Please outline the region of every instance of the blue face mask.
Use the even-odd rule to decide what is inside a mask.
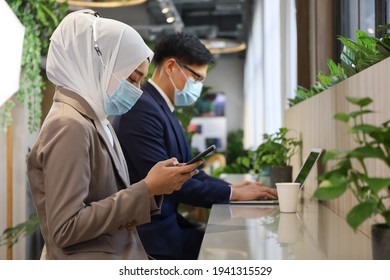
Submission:
[[[117,88],[109,98],[106,94],[104,97],[104,106],[105,112],[109,115],[120,115],[125,113],[129,111],[134,105],[142,95],[142,90],[139,89],[126,80],[122,79],[119,84]]]
[[[179,68],[180,72],[185,76],[187,80],[183,90],[178,90],[173,81],[171,77],[169,77],[169,78],[175,89],[174,98],[175,105],[180,106],[187,106],[191,105],[196,102],[196,101],[199,97],[201,93],[203,85],[201,82],[197,82],[192,78],[186,77],[186,76],[182,71],[180,67]]]
[[[104,111],[109,115],[121,115],[128,112],[134,105],[138,100],[142,94],[142,90],[139,89],[125,79],[119,80],[108,68],[103,61],[102,57],[102,53],[99,47],[97,42],[96,29],[96,24],[98,17],[93,22],[92,30],[93,32],[94,47],[99,57],[102,64],[119,82],[118,86],[111,96],[107,96],[107,94],[104,94]]]

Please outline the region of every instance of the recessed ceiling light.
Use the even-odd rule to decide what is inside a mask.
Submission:
[[[164,14],[168,13],[170,11],[169,7],[165,7],[161,9],[161,12]]]
[[[175,17],[171,16],[169,16],[168,18],[167,16],[166,22],[169,23],[173,23],[175,21]]]
[[[232,39],[224,38],[216,38],[214,39],[200,39],[201,42],[209,49],[212,54],[216,54],[231,53],[238,52],[242,51],[246,49],[246,45],[245,42],[240,41]]]

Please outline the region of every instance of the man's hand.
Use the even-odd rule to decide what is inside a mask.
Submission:
[[[231,200],[241,201],[248,200],[258,200],[262,198],[273,199],[277,199],[277,192],[275,188],[272,188],[264,186],[260,183],[259,182],[243,181],[243,182],[236,184],[231,185],[232,189],[232,196]]]

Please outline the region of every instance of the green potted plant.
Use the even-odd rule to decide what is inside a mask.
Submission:
[[[381,219],[381,222],[376,222],[371,226],[372,237],[373,259],[390,259],[390,175],[387,177],[374,177],[368,170],[366,166],[367,160],[374,160],[379,162],[385,166],[390,167],[390,120],[380,125],[374,125],[365,123],[364,116],[373,112],[366,108],[373,101],[369,98],[359,98],[347,97],[347,100],[354,105],[358,106],[358,110],[348,113],[339,113],[335,115],[335,119],[346,123],[356,145],[352,150],[333,150],[326,153],[323,160],[325,164],[331,160],[336,162],[331,169],[320,176],[321,184],[314,194],[315,197],[321,200],[335,199],[343,194],[349,189],[357,200],[357,204],[351,209],[347,215],[347,221],[351,227],[355,230],[365,221],[374,216]]]
[[[338,36],[338,40],[343,44],[343,50],[340,56],[340,63],[336,64],[333,60],[328,59],[327,64],[330,75],[319,72],[317,76],[318,81],[308,89],[302,86],[298,86],[295,97],[288,100],[290,106],[293,106],[323,91],[369,67],[390,56],[390,34],[386,34],[381,38],[377,38],[369,35],[361,30],[356,30],[356,42],[344,36]],[[384,30],[389,29],[390,25],[378,26],[378,30]]]
[[[251,158],[249,157],[248,150],[245,149],[243,143],[243,130],[233,131],[229,132],[227,137],[226,158],[226,166],[220,167],[213,170],[211,175],[214,177],[219,178],[221,177],[221,174],[231,174],[240,175],[245,181],[245,174],[249,174],[249,173],[252,168]]]
[[[302,142],[295,138],[291,138],[287,137],[288,129],[283,127],[273,134],[269,134],[265,133],[263,136],[263,142],[253,151],[251,153],[253,164],[253,173],[259,176],[267,176],[269,173],[270,180],[269,185],[274,186],[276,182],[291,182],[292,178],[292,167],[290,164],[290,160],[300,146]]]

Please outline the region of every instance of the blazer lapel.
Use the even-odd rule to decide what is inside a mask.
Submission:
[[[114,141],[114,147],[112,146],[102,125],[100,121],[98,120],[94,120],[95,126],[99,135],[108,149],[110,156],[113,162],[115,167],[122,182],[126,188],[130,183],[127,168],[127,166],[124,160],[124,157],[115,133],[113,129],[112,128],[111,124],[108,124],[108,128],[109,128],[112,134]],[[122,189],[121,188],[120,189],[118,185],[118,190]]]
[[[175,114],[168,109],[169,111],[169,113],[166,109],[165,112],[167,114],[172,126],[173,126],[176,137],[178,141],[179,145],[180,152],[183,157],[183,159],[181,160],[185,161],[187,157],[187,148],[186,150],[187,144],[186,145],[187,139],[185,135],[184,130],[182,126],[177,118]]]
[[[118,175],[124,187],[123,188],[127,187],[130,183],[128,173],[127,166],[125,162],[124,157],[115,133],[110,123],[108,126],[112,134],[114,141],[114,148],[111,144],[104,129],[102,124],[89,104],[79,95],[73,92],[63,88],[57,88],[57,91],[55,95],[54,100],[66,103],[74,108],[81,114],[89,118],[93,123],[102,141],[107,148]],[[118,185],[118,190],[122,189]]]
[[[130,180],[127,164],[122,150],[118,139],[114,130],[110,122],[108,126],[113,136],[114,142],[114,149],[123,168],[122,169],[124,170],[124,174],[120,175],[123,176],[125,178],[125,182],[131,183]]]
[[[178,144],[178,148],[180,151],[180,153],[183,157],[183,161],[187,157],[186,140],[187,142],[184,132],[183,128],[176,117],[174,113],[171,111],[166,102],[161,95],[153,85],[149,83],[145,83],[145,89],[150,93],[153,98],[161,107],[163,111],[169,120],[172,127],[172,130],[174,134]]]

